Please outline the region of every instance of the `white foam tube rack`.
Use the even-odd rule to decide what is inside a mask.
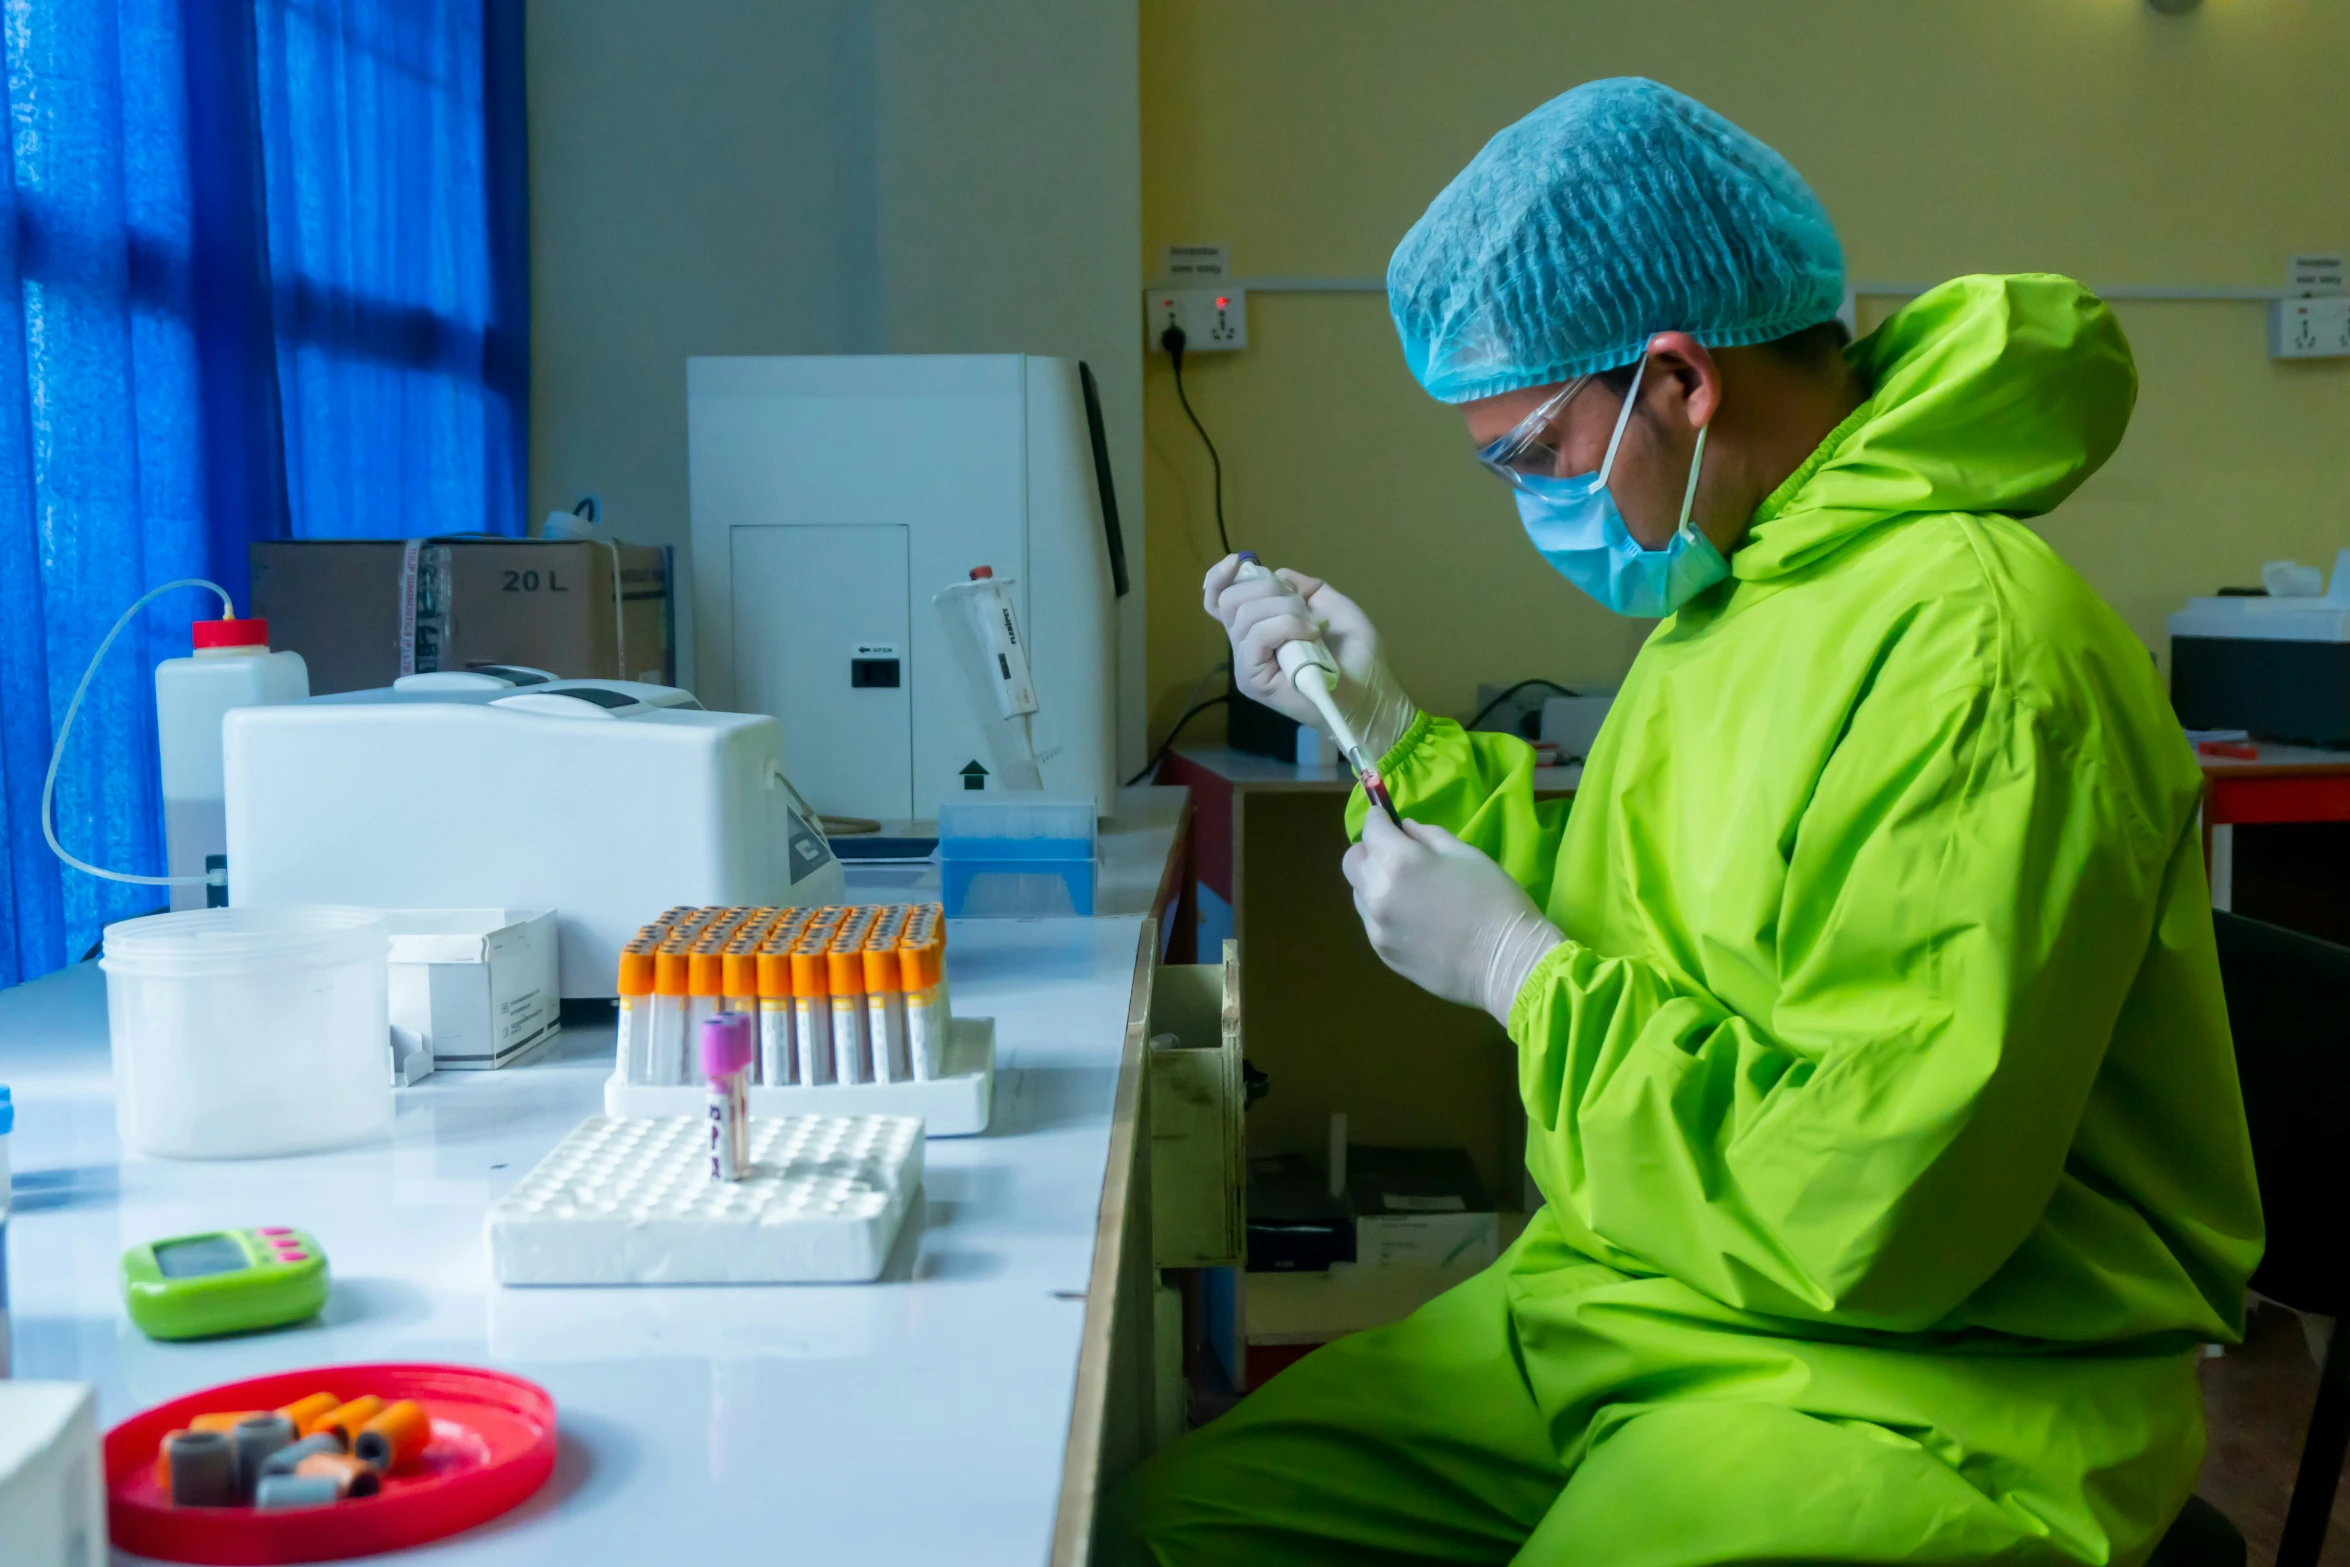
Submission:
[[[580,1123],[490,1210],[486,1220],[493,1276],[501,1285],[858,1283],[879,1277],[906,1218],[920,1200],[924,1142],[920,1120],[896,1115],[753,1117],[750,1123],[751,1172],[740,1181],[711,1179],[707,1120],[699,1114],[650,1118],[593,1117]]]

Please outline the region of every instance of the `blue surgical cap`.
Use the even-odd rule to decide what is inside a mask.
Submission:
[[[1427,392],[1445,403],[1465,402],[1631,363],[1658,331],[1683,330],[1711,348],[1772,340],[1835,317],[1845,292],[1842,251],[1826,211],[1791,166],[1769,147],[1703,105],[1652,80],[1618,78],[1589,82],[1554,99],[1496,135],[1439,195],[1398,246],[1386,276],[1389,304],[1409,368]]]

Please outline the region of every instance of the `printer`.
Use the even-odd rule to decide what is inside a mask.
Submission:
[[[233,710],[223,717],[227,870],[231,906],[331,903],[391,908],[553,907],[563,998],[613,997],[620,950],[640,926],[673,905],[804,905],[843,901],[844,877],[815,817],[784,778],[781,725],[770,715],[708,712],[686,690],[618,680],[548,680],[535,671],[504,669],[405,676],[392,687]]]
[[[2321,745],[2350,745],[2350,550],[2342,550],[2323,593],[2316,568],[2275,561],[2263,567],[2264,592],[2190,598],[2185,608],[2170,615],[2172,700],[2179,719],[2190,730],[2244,730],[2264,738]]]

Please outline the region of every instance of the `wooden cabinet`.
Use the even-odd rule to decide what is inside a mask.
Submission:
[[[1237,1267],[1246,1255],[1243,1204],[1246,1168],[1238,943],[1225,940],[1220,964],[1166,964],[1155,976],[1147,1057],[1154,1256],[1159,1267]]]

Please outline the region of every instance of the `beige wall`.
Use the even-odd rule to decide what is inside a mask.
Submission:
[[[677,546],[682,581],[689,538],[684,359],[706,354],[1023,352],[1086,359],[1099,379],[1135,590],[1122,612],[1123,752],[1140,765],[1146,545],[1143,527],[1136,28],[1133,0],[534,0],[527,14],[533,309],[531,496],[534,517],[593,491],[624,538]],[[690,602],[679,630],[681,673],[690,684]]]
[[[864,6],[783,4],[768,0],[539,0],[526,10],[532,272],[531,518],[598,494],[605,518],[629,539],[677,546],[682,580],[688,535],[684,358],[697,353],[867,352],[880,346],[871,142],[871,28]],[[681,657],[692,642],[680,627]]]
[[[1839,224],[1855,279],[1935,280],[1967,271],[2053,269],[2099,283],[2279,285],[2290,252],[2350,248],[2350,138],[2340,134],[2340,73],[2350,58],[2350,8],[2328,0],[2212,0],[2185,20],[2156,17],[2141,0],[1639,0],[1485,0],[1142,0],[1143,266],[1168,242],[1224,241],[1240,275],[1377,276],[1401,231],[1494,130],[1578,81],[1612,74],[1650,74],[1705,100],[1780,149],[1811,181]],[[1247,352],[1191,360],[1186,381],[1224,455],[1234,544],[1331,577],[1368,605],[1403,680],[1431,708],[1465,715],[1477,680],[1617,678],[1642,632],[1586,603],[1525,546],[1506,496],[1467,461],[1459,421],[1408,381],[1378,294],[1253,294]],[[2124,303],[2116,306],[2139,356],[2142,396],[2129,436],[2111,465],[2042,528],[2157,650],[2164,614],[2191,593],[2255,579],[2263,557],[2326,561],[2350,532],[2350,362],[2272,363],[2259,304]],[[1161,733],[1196,675],[1223,654],[1195,587],[1216,552],[1205,458],[1174,402],[1163,356],[1148,368],[1152,736]],[[1864,328],[1890,303],[1866,300]]]

